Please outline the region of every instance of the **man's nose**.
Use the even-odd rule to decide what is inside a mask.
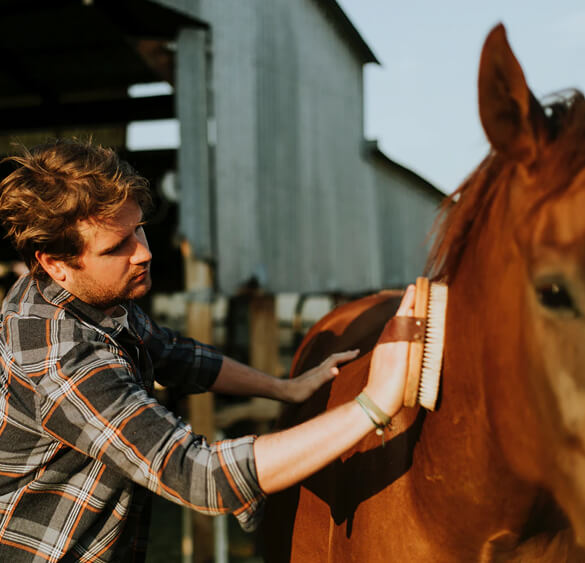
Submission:
[[[137,237],[135,250],[131,257],[131,264],[140,264],[151,261],[152,257],[146,237],[147,236],[142,235],[137,236]]]

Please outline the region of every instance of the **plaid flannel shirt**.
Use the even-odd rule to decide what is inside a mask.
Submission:
[[[148,504],[151,491],[173,501],[210,514],[234,513],[245,530],[256,527],[265,497],[258,484],[253,453],[254,436],[208,444],[203,437],[192,433],[191,428],[151,397],[154,376],[165,385],[174,386],[184,393],[204,392],[214,381],[223,360],[213,349],[159,327],[133,303],[127,303],[129,330],[113,319],[77,299],[53,282],[37,282],[25,275],[13,287],[3,303],[0,336],[0,562],[82,561],[93,562],[144,560],[150,511]]]

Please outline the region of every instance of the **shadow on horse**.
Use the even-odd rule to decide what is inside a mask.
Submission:
[[[394,419],[392,433],[384,448],[373,431],[339,459],[306,481],[269,499],[264,528],[266,561],[325,562],[355,561],[362,563],[417,561],[450,562],[475,561],[585,561],[585,459],[585,99],[578,91],[559,96],[543,107],[532,94],[500,24],[488,35],[482,52],[479,77],[480,114],[492,151],[445,204],[430,260],[431,276],[448,282],[449,290],[441,396],[437,412],[429,413],[421,409],[403,409]],[[366,383],[371,352],[384,325],[399,303],[396,294],[385,292],[339,307],[314,326],[295,356],[293,375],[315,366],[332,352],[359,347],[362,355],[342,368],[340,375],[305,404],[287,409],[281,424],[293,425],[355,397]]]

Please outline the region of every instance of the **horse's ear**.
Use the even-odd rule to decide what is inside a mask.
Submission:
[[[504,26],[500,24],[491,31],[486,40],[482,51],[479,75],[479,104],[481,121],[485,131],[494,149],[527,166],[533,163],[538,156],[539,135],[544,129],[545,118],[544,111],[528,87],[523,72],[508,43]]]

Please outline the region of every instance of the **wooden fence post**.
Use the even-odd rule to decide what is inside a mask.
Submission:
[[[188,242],[184,241],[181,246],[184,261],[185,279],[185,286],[188,297],[187,304],[187,335],[197,340],[212,345],[213,335],[212,302],[213,292],[213,272],[210,264],[193,256]],[[186,534],[183,541],[183,561],[191,560],[197,563],[207,563],[214,560],[214,532],[212,519],[208,516],[186,509],[190,515],[184,515],[187,528],[190,524],[192,528],[192,537]],[[210,443],[214,440],[215,430],[213,393],[190,395],[187,400],[189,421],[195,433],[204,435]]]
[[[274,295],[256,292],[251,295],[249,306],[249,361],[251,366],[270,375],[281,376],[281,372],[279,360],[279,329],[276,311],[276,301]],[[263,398],[256,398],[249,402],[250,407],[259,408],[268,415],[274,417],[274,413],[279,411],[280,405],[274,400]],[[259,434],[269,432],[271,422],[260,416],[257,420]]]
[[[259,370],[277,376],[279,368],[279,329],[275,306],[275,299],[273,295],[258,292],[251,295],[250,306],[250,333],[249,351],[250,365]]]

